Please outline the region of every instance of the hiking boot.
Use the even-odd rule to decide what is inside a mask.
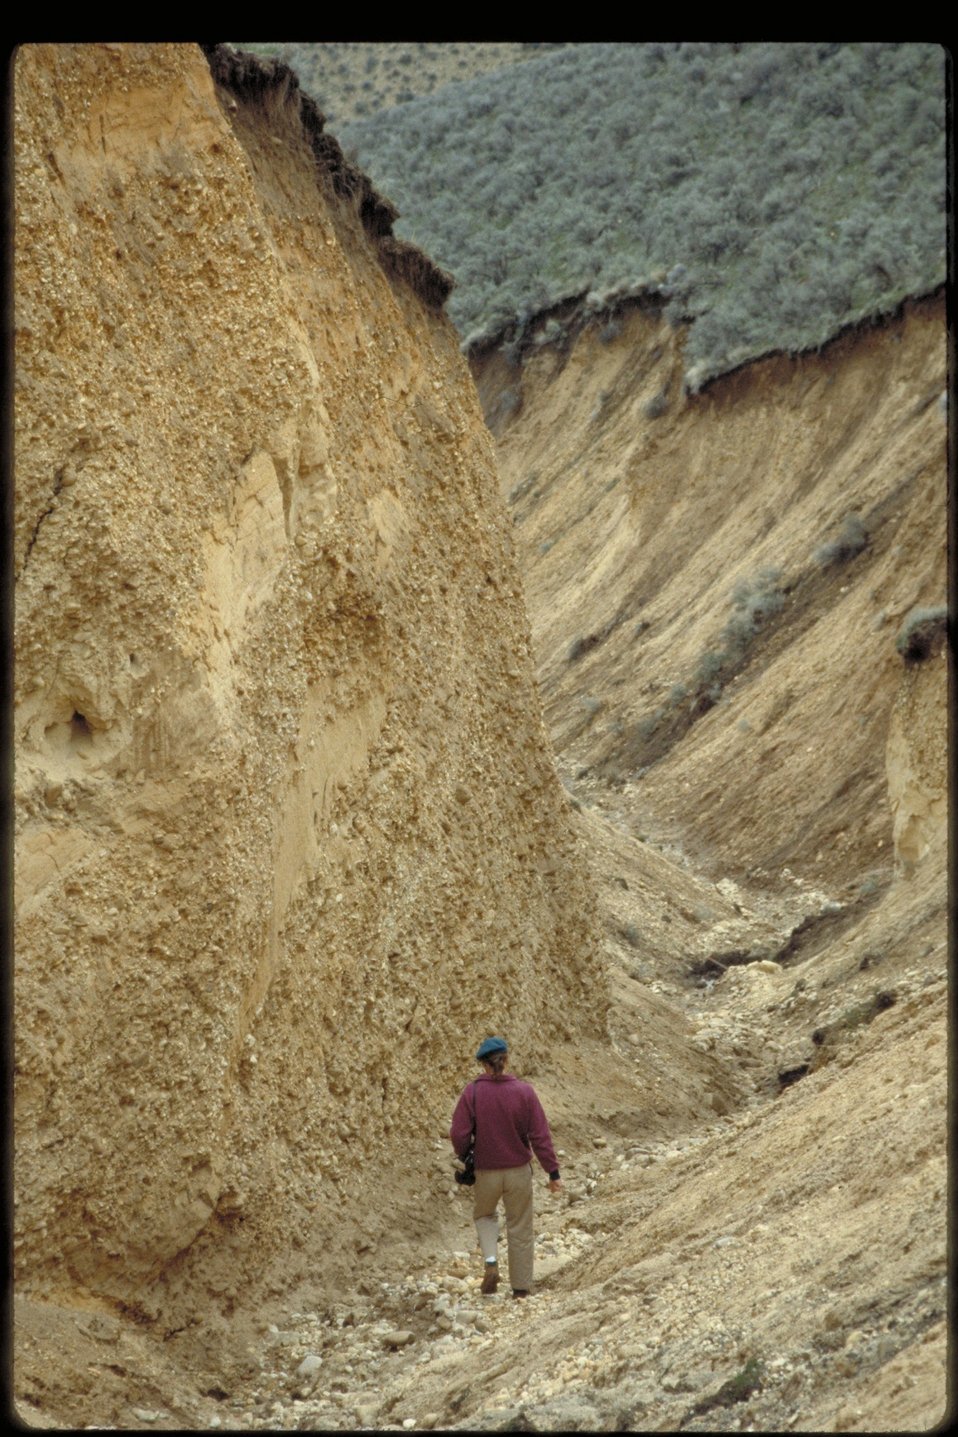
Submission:
[[[497,1289],[499,1277],[497,1262],[485,1263],[485,1270],[480,1289],[481,1293],[487,1295],[495,1293]]]
[[[517,1289],[513,1288],[513,1298],[517,1299],[526,1298],[530,1295],[530,1291],[525,1289]]]

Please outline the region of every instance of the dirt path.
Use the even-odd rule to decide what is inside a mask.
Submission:
[[[529,1303],[480,1296],[467,1210],[462,1247],[424,1250],[408,1273],[380,1277],[369,1297],[334,1304],[322,1314],[290,1314],[288,1328],[270,1333],[262,1372],[243,1395],[246,1425],[534,1430],[909,1430],[936,1422],[944,1414],[945,1268],[941,1241],[945,1176],[943,1086],[946,983],[940,963],[898,973],[895,1004],[831,1039],[832,1059],[770,1098],[760,1079],[741,1110],[673,1140],[638,1143],[597,1125],[593,1150],[570,1163],[570,1195],[556,1203],[538,1196],[538,1290]],[[698,1036],[738,1046],[787,1002],[795,981],[761,969],[699,999]]]

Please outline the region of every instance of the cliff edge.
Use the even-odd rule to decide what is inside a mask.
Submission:
[[[377,1240],[399,1201],[381,1174],[415,1168],[414,1145],[442,1128],[478,1034],[503,1029],[534,1065],[572,1030],[601,1032],[605,1014],[592,971],[593,903],[541,723],[526,619],[488,433],[453,328],[440,311],[446,277],[390,234],[391,210],[344,161],[287,69],[185,44],[23,46],[15,57],[16,253],[16,919],[15,1010],[17,1290],[190,1323],[212,1293],[227,1312],[270,1281],[293,1282],[318,1250],[325,1281]]]

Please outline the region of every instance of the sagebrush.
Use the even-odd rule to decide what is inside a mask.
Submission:
[[[673,320],[691,324],[685,355],[688,389],[761,353],[818,347],[845,324],[893,310],[908,295],[928,292],[944,282],[946,246],[945,55],[940,45],[914,43],[683,43],[577,44],[456,84],[341,129],[377,185],[398,203],[403,217],[397,229],[453,272],[457,286],[448,308],[469,347],[503,335],[521,336],[531,316],[566,298],[581,297],[608,310],[616,296],[656,292]]]

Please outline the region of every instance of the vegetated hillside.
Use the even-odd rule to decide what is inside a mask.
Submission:
[[[18,1294],[94,1306],[111,1303],[201,1347],[221,1323],[305,1279],[321,1293],[398,1225],[406,1238],[423,1225],[422,1188],[431,1181],[432,1136],[445,1122],[478,1033],[506,1028],[531,1065],[604,1035],[605,994],[595,962],[594,903],[542,727],[521,593],[488,435],[452,324],[435,308],[445,281],[426,258],[389,236],[389,209],[348,165],[286,69],[192,46],[60,45],[21,47],[15,65],[16,227],[16,1254]]]
[[[684,354],[685,383],[693,391],[709,378],[763,352],[814,349],[848,322],[894,309],[904,296],[934,289],[945,277],[945,54],[934,44],[786,43],[591,44],[571,46],[342,127],[342,138],[402,212],[401,230],[453,272],[457,286],[449,308],[470,349],[494,338],[521,341],[531,316],[570,296],[587,296],[598,311],[622,295],[652,293],[669,300],[669,318],[690,323]]]
[[[432,41],[381,42],[361,41],[242,43],[241,48],[291,65],[305,90],[317,103],[336,132],[347,121],[367,116],[431,93],[448,84],[469,79],[528,59],[557,45],[548,42]]]

